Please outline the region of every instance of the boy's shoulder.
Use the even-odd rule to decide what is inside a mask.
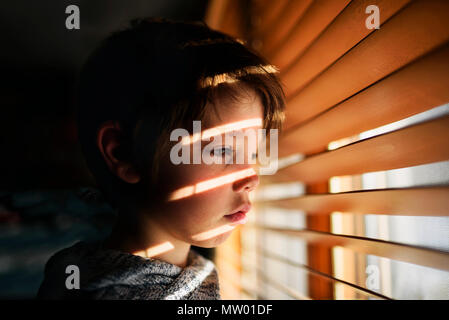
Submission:
[[[201,299],[205,298],[214,299],[219,298],[218,287],[218,277],[214,263],[192,249],[189,253],[189,264],[185,269],[157,259],[147,259],[130,254],[107,249],[102,249],[101,242],[80,242],[76,243],[70,247],[60,250],[51,257],[45,266],[45,276],[37,297],[41,299],[175,299],[188,297]],[[79,287],[75,290],[70,289],[70,283],[75,275],[79,277]]]

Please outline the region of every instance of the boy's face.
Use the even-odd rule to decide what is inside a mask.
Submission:
[[[201,143],[201,153],[207,145],[213,148],[213,160],[218,156],[222,158],[221,164],[205,164],[202,158],[200,164],[186,164],[182,163],[177,165],[173,164],[168,154],[162,161],[160,169],[163,193],[167,198],[159,211],[151,215],[151,219],[172,238],[202,247],[214,247],[223,242],[237,225],[245,222],[246,218],[242,213],[233,214],[240,210],[248,211],[250,207],[249,193],[258,185],[259,179],[248,157],[255,156],[257,149],[257,137],[255,143],[246,138],[244,144],[237,144],[235,137],[232,144],[225,137],[224,132],[219,139],[208,139]],[[229,125],[235,129],[232,124],[251,119],[249,126],[239,129],[243,134],[249,130],[257,133],[257,129],[261,129],[263,120],[263,107],[259,96],[252,90],[247,92],[237,101],[229,99],[223,99],[215,102],[216,112],[209,110],[205,118],[201,123],[202,132],[208,129]],[[235,155],[238,151],[244,154],[244,162],[236,161]],[[193,146],[190,144],[190,158],[193,159]],[[232,163],[225,164],[226,160],[232,159]]]

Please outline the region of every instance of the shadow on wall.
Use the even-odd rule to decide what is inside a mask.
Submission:
[[[22,298],[34,298],[42,281],[45,264],[53,254],[80,241],[92,241],[101,239],[108,235],[112,228],[116,216],[115,212],[96,189],[90,188],[80,188],[76,189],[56,190],[39,190],[19,192],[0,192],[0,299]],[[209,259],[213,258],[213,250],[191,246],[193,249]]]
[[[88,188],[81,188],[74,190],[48,190],[17,192],[0,192],[0,256],[0,298],[33,298],[36,294],[43,277],[44,266],[47,261],[56,251],[69,246],[81,240],[94,240],[104,237],[111,229],[115,216],[113,209],[98,196],[94,197],[93,189]]]
[[[203,20],[208,0],[185,1],[181,0],[135,0],[130,3],[118,0],[97,1],[79,0],[43,1],[33,2],[20,0],[3,3],[0,12],[1,29],[3,44],[0,54],[0,69],[5,82],[0,89],[0,148],[1,152],[0,163],[2,170],[0,181],[0,298],[33,298],[42,280],[45,263],[53,253],[80,240],[92,240],[106,235],[111,228],[115,215],[111,207],[100,198],[93,196],[91,179],[84,165],[76,137],[74,98],[78,71],[88,55],[108,34],[126,25],[133,18],[155,16],[185,20]],[[66,30],[65,24],[67,5],[79,5],[81,17],[81,28],[77,30]],[[199,251],[209,257],[210,251]]]

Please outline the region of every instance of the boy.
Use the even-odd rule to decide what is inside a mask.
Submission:
[[[45,278],[38,294],[38,298],[139,299],[220,299],[217,273],[213,263],[191,249],[191,245],[208,248],[214,247],[223,242],[237,225],[246,222],[246,215],[251,208],[249,193],[258,185],[258,177],[249,159],[256,154],[255,142],[247,145],[230,142],[224,137],[233,132],[253,134],[256,129],[279,129],[283,118],[284,94],[272,67],[256,54],[231,37],[210,29],[202,23],[175,22],[164,19],[145,19],[132,22],[131,27],[111,35],[89,59],[81,74],[79,94],[79,137],[87,163],[100,189],[118,212],[117,222],[110,236],[103,241],[92,243],[80,242],[55,254],[46,265]],[[173,134],[175,128],[192,132],[195,121],[200,121],[202,133],[199,139],[195,134],[180,136]],[[182,156],[189,161],[179,163],[176,145],[192,151]],[[251,154],[242,161],[235,161],[237,154]],[[195,149],[200,151],[201,159],[195,158]]]

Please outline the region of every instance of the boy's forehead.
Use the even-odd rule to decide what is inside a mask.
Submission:
[[[240,123],[247,123],[249,128],[256,128],[262,126],[264,112],[262,102],[258,94],[253,91],[244,94],[237,99],[227,98],[217,99],[212,106],[210,103],[206,108],[206,113],[202,123],[202,129],[208,129],[220,126],[236,124],[236,130],[243,130],[246,128],[240,128]]]

